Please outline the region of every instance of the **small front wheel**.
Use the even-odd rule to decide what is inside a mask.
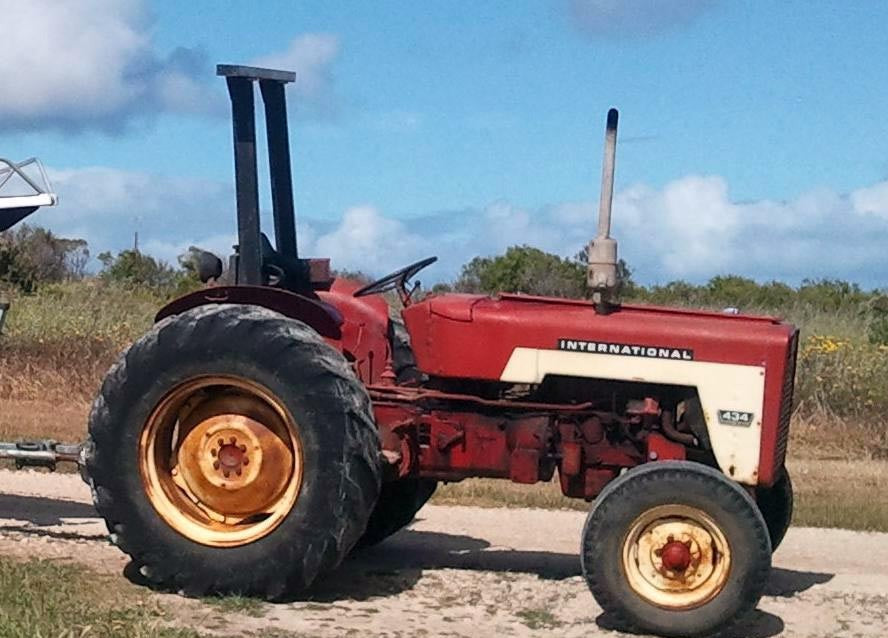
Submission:
[[[625,473],[608,486],[598,498],[589,515],[583,533],[581,558],[584,576],[596,600],[621,626],[667,636],[707,636],[725,629],[754,608],[762,594],[770,570],[771,550],[767,527],[754,501],[743,489],[712,468],[693,463],[668,461],[648,464]]]

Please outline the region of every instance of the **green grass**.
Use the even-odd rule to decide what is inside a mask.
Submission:
[[[212,596],[203,598],[202,602],[216,609],[223,614],[240,614],[256,618],[263,617],[266,612],[266,606],[264,602],[256,598],[238,595],[230,595],[226,596]]]
[[[534,608],[518,611],[515,615],[520,618],[522,623],[532,630],[545,629],[554,629],[564,624],[560,621],[549,611],[541,608]]]
[[[127,583],[121,584],[118,579],[96,574],[84,568],[39,560],[22,562],[0,557],[0,638],[56,638],[198,638],[200,634],[190,629],[171,627],[164,611],[145,594]]]
[[[167,300],[147,289],[137,289],[96,279],[43,286],[37,294],[28,295],[20,294],[11,298],[11,305],[5,331],[9,338],[22,341],[53,342],[68,339],[84,339],[109,341],[118,346],[127,343],[146,331],[150,326],[157,311]]]

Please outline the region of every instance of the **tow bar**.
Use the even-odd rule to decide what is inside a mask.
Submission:
[[[58,463],[69,463],[80,464],[82,444],[65,444],[50,440],[40,441],[23,441],[12,443],[0,442],[0,460],[6,459],[15,461],[16,470],[26,467],[43,467],[55,472]]]

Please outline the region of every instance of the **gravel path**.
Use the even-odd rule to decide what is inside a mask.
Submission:
[[[577,551],[584,515],[579,512],[427,506],[414,525],[381,545],[354,558],[318,584],[303,601],[265,606],[262,618],[238,617],[227,624],[225,630],[261,633],[272,628],[312,636],[521,636],[553,635],[570,637],[615,636],[580,577]],[[774,636],[811,637],[888,636],[888,534],[793,527],[774,558],[775,570],[759,609],[736,635],[751,638]],[[0,550],[2,554],[72,560],[103,571],[122,574],[127,558],[105,541],[105,528],[92,508],[88,490],[75,475],[0,471]]]

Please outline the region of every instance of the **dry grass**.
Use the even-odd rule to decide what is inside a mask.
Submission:
[[[793,523],[798,525],[888,532],[888,505],[884,497],[884,488],[888,483],[888,462],[868,460],[814,460],[790,459],[787,465],[794,484],[796,500],[796,506]]]
[[[67,402],[57,402],[42,400],[1,400],[0,405],[0,439],[7,440],[42,438],[52,438],[59,441],[69,442],[82,440],[85,436],[89,405],[84,399]]]
[[[73,401],[89,401],[96,391],[104,374],[116,358],[119,348],[111,342],[87,339],[37,343],[3,339],[0,343],[0,401],[49,401],[59,403],[67,403]]]
[[[872,416],[866,419],[839,416],[821,408],[803,417],[797,414],[793,419],[790,431],[789,453],[792,458],[805,459],[848,460],[888,460],[888,422],[882,417]]]

